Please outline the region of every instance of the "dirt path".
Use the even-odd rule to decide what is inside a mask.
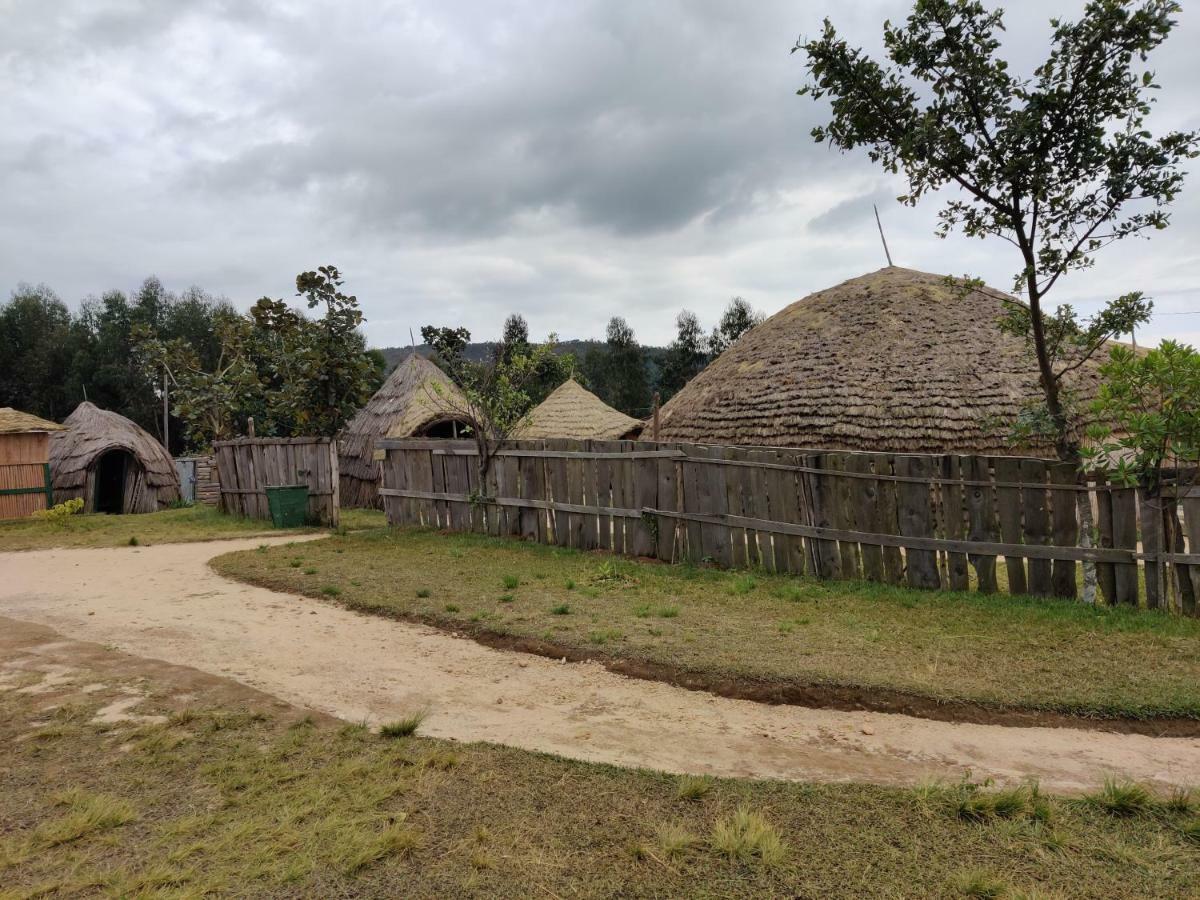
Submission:
[[[230,582],[210,571],[206,561],[224,552],[255,547],[266,541],[255,539],[133,548],[38,551],[0,555],[0,615],[50,626],[67,637],[111,645],[127,652],[229,677],[292,703],[353,720],[387,721],[422,708],[430,711],[422,733],[445,738],[490,741],[593,761],[674,771],[811,780],[911,784],[930,777],[992,779],[1003,784],[1034,776],[1049,790],[1067,794],[1091,788],[1113,774],[1163,786],[1200,783],[1200,738],[1151,738],[1080,730],[947,723],[884,713],[849,712],[756,704],[624,677],[592,664],[570,664],[497,650],[429,628],[357,614],[328,603]]]

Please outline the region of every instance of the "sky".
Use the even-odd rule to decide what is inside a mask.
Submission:
[[[798,36],[816,36],[826,15],[853,44],[878,49],[883,19],[903,19],[912,4],[890,0],[554,0],[329,0],[54,0],[0,0],[0,296],[24,282],[49,284],[70,305],[113,288],[131,290],[153,273],[172,291],[196,285],[246,308],[260,296],[292,298],[296,273],[324,264],[338,265],[365,312],[367,338],[375,346],[403,345],[424,324],[466,325],[478,340],[494,339],[509,312],[525,314],[533,336],[602,337],[609,316],[624,315],[643,343],[666,343],[684,306],[710,326],[735,294],[766,312],[885,264],[871,208],[877,202],[895,263],[928,271],[974,275],[1007,290],[1019,267],[1010,244],[934,236],[937,196],[912,209],[895,202],[905,186],[859,153],[843,154],[813,142],[809,129],[827,119],[827,106],[795,94],[805,78],[801,55],[789,53]],[[1170,230],[1104,250],[1094,269],[1064,278],[1051,297],[1088,313],[1116,294],[1142,289],[1156,301],[1157,316],[1137,337],[1142,344],[1173,336],[1200,345],[1200,178],[1196,172],[1175,205]],[[1151,123],[1153,129],[1199,128],[1200,4],[1188,3],[1175,34],[1151,61],[1162,87]],[[1045,51],[1051,15],[1077,17],[1083,2],[1009,0],[1005,49],[1015,71],[1031,71]]]

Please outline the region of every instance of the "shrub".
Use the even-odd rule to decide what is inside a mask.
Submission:
[[[82,512],[85,504],[83,498],[73,498],[57,504],[45,510],[36,511],[33,517],[53,523],[62,523],[67,519]]]

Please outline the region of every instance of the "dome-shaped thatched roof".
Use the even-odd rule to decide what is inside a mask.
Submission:
[[[530,412],[513,436],[522,439],[568,438],[577,439],[619,439],[635,437],[640,433],[643,423],[607,405],[597,396],[570,379],[558,387],[540,404]]]
[[[383,437],[410,437],[423,435],[436,425],[461,419],[466,400],[446,374],[430,361],[414,352],[402,360],[383,385],[345,427],[339,436],[339,470],[341,477],[341,503],[345,506],[373,506],[376,502],[376,483],[378,476],[378,465],[374,458],[376,440]]]
[[[126,451],[136,465],[127,474],[125,512],[151,512],[180,498],[179,482],[172,457],[158,441],[134,422],[114,412],[101,409],[85,400],[64,421],[64,430],[51,434],[50,461],[55,499],[60,500],[82,496],[88,510],[92,509],[94,482],[97,462],[110,450]]]
[[[1004,436],[1025,403],[1042,397],[1033,352],[1023,339],[1001,332],[997,324],[1010,297],[988,287],[968,292],[948,285],[944,276],[891,267],[848,281],[795,302],[747,333],[677,394],[661,410],[660,440],[673,441],[909,452],[1015,453]],[[1099,379],[1097,359],[1069,376],[1066,384],[1085,401],[1096,395]],[[1052,455],[1048,446],[1019,448]]]

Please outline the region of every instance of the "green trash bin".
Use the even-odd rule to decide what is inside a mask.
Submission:
[[[307,484],[268,486],[266,490],[271,518],[274,526],[280,528],[288,528],[302,526],[306,521],[309,492]]]

